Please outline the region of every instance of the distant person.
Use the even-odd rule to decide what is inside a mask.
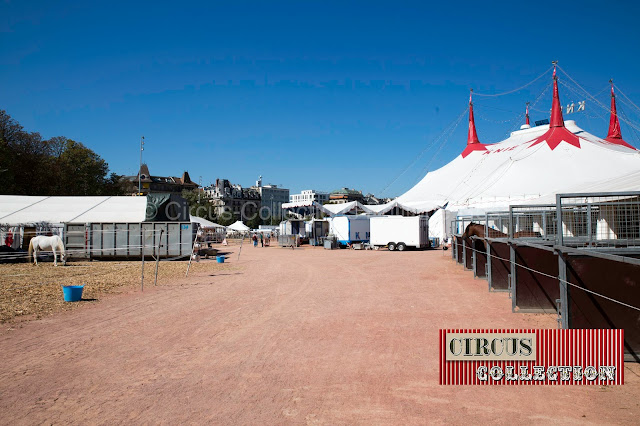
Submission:
[[[265,247],[264,246],[263,234],[262,233],[258,234],[260,235],[260,241],[261,247]]]
[[[253,234],[252,238],[253,242],[253,246],[256,247],[257,247],[257,238],[255,234]]]

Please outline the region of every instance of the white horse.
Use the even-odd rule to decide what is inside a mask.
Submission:
[[[32,238],[29,244],[28,253],[30,258],[33,255],[34,264],[38,264],[37,260],[38,250],[49,250],[53,251],[54,261],[54,266],[57,266],[57,250],[60,250],[60,259],[63,263],[63,265],[66,264],[65,255],[65,248],[62,239],[57,234],[52,236],[37,236]]]

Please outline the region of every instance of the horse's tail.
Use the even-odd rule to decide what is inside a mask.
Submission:
[[[32,259],[33,250],[34,246],[33,241],[34,240],[32,237],[29,243],[28,252],[28,261],[30,262],[34,261]]]
[[[66,260],[65,249],[64,244],[62,238],[59,237],[58,240],[59,240],[58,247],[60,251],[61,255],[61,259],[66,265]]]

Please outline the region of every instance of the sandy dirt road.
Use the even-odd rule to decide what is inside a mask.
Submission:
[[[476,280],[450,259],[449,252],[328,251],[317,248],[292,249],[244,247],[239,262],[234,254],[228,261],[238,267],[233,270],[198,274],[145,291],[114,296],[77,310],[18,325],[4,324],[0,334],[0,424],[120,423],[217,424],[433,424],[470,422],[508,424],[525,422],[637,424],[640,413],[640,382],[638,365],[627,364],[624,387],[447,387],[438,385],[438,328],[555,328],[553,316],[511,313],[507,294],[488,293],[486,281]]]

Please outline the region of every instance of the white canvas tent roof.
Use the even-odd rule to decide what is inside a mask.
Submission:
[[[237,221],[227,227],[229,229],[240,232],[246,232],[250,230],[251,229],[247,226],[241,221]]]
[[[225,229],[224,225],[220,225],[203,218],[191,215],[190,218],[192,223],[197,223],[203,228],[216,228]]]
[[[379,205],[364,205],[356,201],[346,203],[334,204],[325,204],[323,205],[316,202],[300,202],[284,203],[282,206],[283,209],[290,209],[302,207],[314,207],[331,216],[345,214],[357,208],[365,212],[366,213],[380,215],[384,214],[397,207],[413,213],[420,213],[438,208],[437,205],[426,210],[419,209],[403,204],[396,200],[393,200],[388,203]]]
[[[407,205],[396,200],[393,200],[387,203],[379,205],[368,205],[362,206],[366,209],[376,214],[382,215],[392,210],[397,207],[404,210],[409,212],[418,214],[427,212],[438,208],[439,206],[435,205],[431,206],[426,206],[427,208],[422,207],[418,208]]]
[[[636,191],[640,191],[640,152],[624,141],[620,132],[613,89],[611,95],[611,117],[608,135],[604,139],[591,134],[578,127],[573,120],[563,121],[556,76],[554,69],[552,110],[549,124],[531,128],[527,123],[505,140],[494,144],[481,144],[476,133],[471,98],[469,105],[469,131],[466,149],[452,161],[439,169],[428,173],[418,184],[395,200],[401,204],[420,210],[430,210],[437,206],[447,205],[447,210],[468,214],[507,209],[510,204],[554,204],[557,193]],[[441,238],[445,235],[448,219],[436,212],[430,220],[430,235],[434,229]]]
[[[326,214],[333,216],[347,213],[356,208],[358,208],[368,213],[374,212],[368,208],[371,206],[366,206],[356,201],[346,202],[348,203],[330,204],[324,204],[324,205],[314,201],[307,201],[305,202],[291,202],[282,204],[282,209],[292,209],[304,207],[313,207],[324,212]]]
[[[604,139],[593,135],[578,127],[574,121],[563,121],[556,74],[554,66],[552,108],[549,124],[530,128],[527,109],[526,123],[521,130],[515,131],[504,141],[487,145],[480,143],[475,127],[472,99],[469,100],[469,130],[466,149],[451,162],[439,169],[429,173],[416,185],[396,200],[401,203],[418,209],[449,203],[448,209],[478,208],[491,209],[505,208],[512,204],[537,204],[555,200],[555,194],[570,192],[640,190],[640,182],[637,178],[640,167],[640,153],[622,139],[615,103],[615,97],[612,85],[611,98],[611,116],[608,136]]]
[[[0,224],[17,225],[45,222],[58,225],[65,223],[130,222],[141,222],[145,221],[147,202],[147,197],[118,196],[26,196],[4,195],[0,197]]]
[[[450,203],[449,208],[455,210],[466,207],[504,208],[511,204],[531,204],[547,202],[549,198],[555,199],[555,194],[565,192],[605,191],[640,190],[640,182],[637,178],[640,167],[640,153],[635,150],[610,143],[584,131],[571,120],[564,123],[570,132],[579,137],[580,147],[561,142],[553,151],[546,142],[533,146],[532,140],[542,135],[549,129],[548,125],[513,132],[509,138],[496,144],[485,145],[487,151],[474,151],[464,158],[460,155],[444,167],[429,173],[415,186],[397,199],[401,204],[420,209]]]

